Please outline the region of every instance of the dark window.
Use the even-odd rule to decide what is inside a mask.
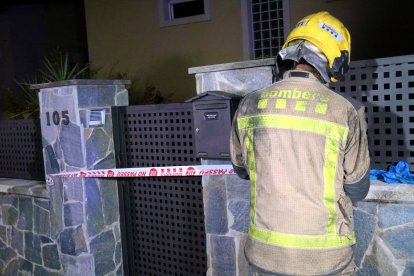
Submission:
[[[197,22],[206,21],[210,20],[210,0],[159,0],[160,22],[161,27],[192,23]]]
[[[202,0],[194,0],[192,1],[187,1],[183,2],[175,1],[171,1],[170,4],[171,18],[174,19],[204,14],[205,13],[204,8],[204,1]]]

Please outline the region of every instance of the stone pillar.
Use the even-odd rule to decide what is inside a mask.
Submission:
[[[128,105],[128,93],[125,86],[130,81],[94,80],[73,80],[46,84],[34,85],[33,88],[39,89],[40,113],[43,144],[43,150],[46,174],[84,170],[111,168],[115,167],[111,106],[123,106]],[[64,178],[54,177],[54,185],[48,187],[50,198],[50,238],[58,245],[49,252],[58,256],[57,262],[61,264],[61,271],[65,275],[123,275],[118,193],[117,180],[113,179],[83,178]]]
[[[250,197],[250,182],[241,179],[237,176],[223,175],[225,176],[203,176],[203,193],[208,264],[208,270],[207,275],[246,276],[251,274],[244,256],[244,245],[247,235],[249,223]],[[190,74],[195,74],[196,79],[197,95],[204,92],[218,90],[243,96],[248,93],[267,86],[272,83],[274,59],[258,60],[200,67],[188,69]],[[230,160],[202,160],[202,164],[230,164]]]

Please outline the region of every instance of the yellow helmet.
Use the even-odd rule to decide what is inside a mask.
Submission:
[[[350,46],[351,40],[349,32],[345,26],[336,18],[325,11],[321,11],[307,16],[298,22],[295,28],[289,34],[282,48],[283,49],[293,44],[296,44],[295,41],[307,41],[316,46],[325,56],[327,60],[327,72],[331,81],[337,81],[347,72],[350,59]]]

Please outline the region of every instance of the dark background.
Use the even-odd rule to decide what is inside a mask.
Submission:
[[[11,88],[11,90],[16,90],[15,80],[29,80],[41,65],[44,57],[57,48],[64,52],[68,51],[72,63],[77,63],[84,64],[88,62],[88,53],[85,20],[83,0],[38,0],[28,1],[21,0],[19,1],[1,1],[0,7],[0,97],[5,88]]]

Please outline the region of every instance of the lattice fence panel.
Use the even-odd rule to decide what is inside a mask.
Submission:
[[[337,91],[348,94],[360,101],[366,106],[366,111],[368,126],[368,134],[373,168],[380,168],[385,169],[391,164],[404,160],[408,162],[412,165],[414,164],[414,55],[397,57],[363,61],[351,62],[350,70],[346,75],[345,79],[333,85],[333,88]]]
[[[127,189],[128,201],[126,208],[128,236],[130,275],[206,275],[206,253],[203,202],[201,177],[148,177],[146,178],[134,178],[128,179]],[[179,104],[140,106],[129,106],[123,116],[125,147],[125,167],[155,167],[189,165],[200,164],[200,160],[196,159],[193,132],[193,124],[192,105],[189,103]]]
[[[11,178],[37,180],[44,180],[44,170],[41,139],[41,132],[39,120],[5,120],[0,122],[0,177]]]

